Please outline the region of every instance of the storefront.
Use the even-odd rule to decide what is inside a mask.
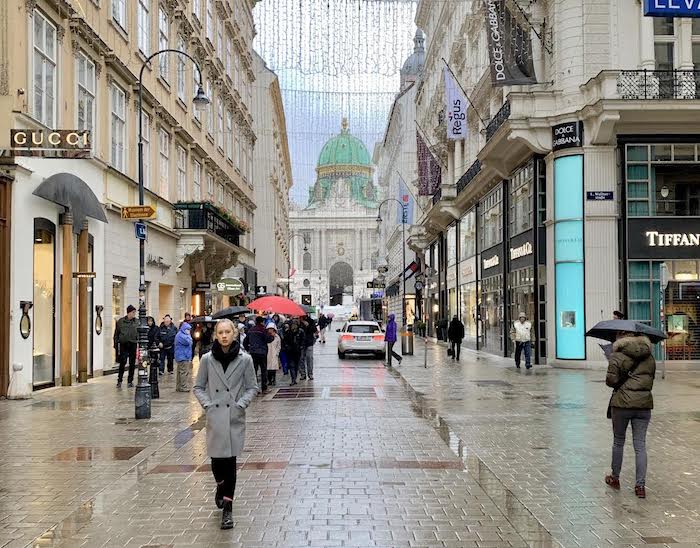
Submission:
[[[464,345],[473,349],[477,349],[477,323],[478,309],[477,286],[477,268],[476,245],[477,240],[476,219],[476,208],[472,208],[459,221],[459,268],[458,272],[459,294],[459,307],[461,320],[465,328],[465,334]]]
[[[480,299],[479,307],[480,311],[478,328],[479,338],[479,349],[504,356],[505,345],[505,315],[504,278],[505,266],[503,248],[503,185],[499,184],[496,188],[489,193],[479,204],[479,225],[478,229],[480,248],[479,262],[480,272],[478,276],[478,292]]]
[[[667,331],[666,359],[672,361],[700,361],[700,165],[696,143],[636,144],[624,144],[625,172],[625,210],[626,296],[627,313],[630,318]],[[657,357],[662,356],[662,346],[656,347]]]
[[[457,223],[453,223],[447,230],[445,234],[446,240],[445,244],[446,248],[446,266],[447,266],[445,279],[447,295],[447,303],[446,317],[449,322],[453,316],[458,315],[457,275],[457,249],[458,245],[457,238]]]

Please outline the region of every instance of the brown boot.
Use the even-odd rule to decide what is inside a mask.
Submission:
[[[637,497],[642,499],[646,498],[645,486],[635,486],[635,494]]]
[[[611,487],[612,488],[618,490],[620,489],[620,483],[619,478],[616,478],[611,475],[606,475],[605,478],[605,483]]]

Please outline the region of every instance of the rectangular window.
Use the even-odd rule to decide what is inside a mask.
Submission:
[[[114,20],[122,29],[126,29],[126,0],[112,0],[112,16]]]
[[[177,148],[177,197],[178,201],[185,201],[187,198],[187,174],[186,151],[182,146],[178,145]]]
[[[213,108],[209,108],[207,112],[207,133],[212,136],[214,135],[214,123],[215,113]],[[211,102],[210,106],[214,104],[213,88],[211,80],[208,80],[206,84],[207,89],[206,90],[207,95]]]
[[[201,0],[192,0],[192,11],[195,16],[197,20],[201,20]]]
[[[163,7],[159,7],[159,49],[169,49],[169,18]],[[170,54],[166,53],[159,56],[160,77],[167,82],[169,81],[169,62]]]
[[[150,189],[151,187],[151,168],[150,164],[151,156],[151,149],[150,116],[146,113],[142,111],[142,130],[143,152],[143,173],[144,187]]]
[[[448,228],[446,235],[447,240],[446,244],[447,252],[447,263],[449,267],[457,263],[457,226],[458,225],[454,224]]]
[[[240,139],[241,135],[237,122],[234,125],[234,146],[235,166],[240,172],[240,166],[241,146]]]
[[[112,84],[111,91],[111,163],[114,168],[122,172],[126,171],[125,154],[126,132],[126,98],[125,93],[117,84]]]
[[[224,41],[223,20],[220,17],[217,21],[217,42],[216,47],[217,57],[223,61]]]
[[[480,250],[485,250],[497,244],[502,241],[502,187],[500,186],[490,193],[482,202],[482,211],[480,217],[480,234],[481,246]]]
[[[534,184],[533,163],[528,161],[528,164],[517,170],[509,182],[510,192],[510,205],[509,232],[511,237],[531,229],[533,225],[533,186]]]
[[[217,186],[217,201],[218,203],[223,205],[224,201],[224,187],[222,183],[218,183]]]
[[[214,193],[214,178],[213,174],[209,173],[207,173],[207,194],[210,199],[213,199]]]
[[[183,103],[187,104],[188,102],[186,98],[186,59],[184,55],[177,54],[176,71],[177,93],[178,97]],[[177,50],[187,53],[186,43],[184,37],[178,33],[177,42]]]
[[[213,0],[206,0],[206,36],[213,45],[214,41],[214,21]]]
[[[476,231],[475,210],[472,209],[460,219],[460,261],[471,257],[476,254]]]
[[[149,56],[150,54],[150,38],[151,34],[150,23],[150,0],[138,0],[137,31],[137,40],[139,49],[144,55]]]
[[[170,139],[170,135],[165,129],[161,128],[159,132],[159,177],[160,183],[159,190],[159,194],[166,199],[169,199],[169,161]]]
[[[33,115],[38,121],[51,128],[55,126],[57,85],[56,78],[56,52],[57,48],[56,37],[56,27],[40,12],[34,9],[33,16],[34,38],[33,51]]]
[[[240,94],[240,61],[238,53],[234,51],[234,87]]]
[[[217,144],[219,148],[224,149],[224,108],[223,101],[220,97],[217,103]]]
[[[673,70],[674,66],[674,53],[676,37],[673,18],[665,17],[653,18],[654,32],[654,45],[656,65],[656,70]]]
[[[226,194],[226,198],[225,207],[227,211],[231,212],[233,208],[233,194],[231,191],[227,191]]]
[[[95,98],[95,65],[90,59],[81,52],[78,55],[76,60],[77,84],[77,128],[81,130],[89,130],[91,133],[91,139],[94,147],[94,120]]]
[[[231,36],[227,34],[226,41],[226,49],[225,62],[226,74],[230,76],[232,67],[232,40]]]
[[[233,114],[231,110],[227,110],[226,117],[226,155],[229,160],[233,160]]]
[[[202,168],[201,163],[195,160],[193,163],[193,201],[197,202],[201,201],[201,180]]]

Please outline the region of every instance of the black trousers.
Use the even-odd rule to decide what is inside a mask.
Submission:
[[[252,358],[257,376],[258,370],[260,371],[261,383],[261,390],[266,391],[268,382],[267,373],[267,356],[265,355],[252,354]]]
[[[133,342],[125,342],[120,344],[119,366],[118,375],[118,381],[120,384],[123,380],[126,362],[129,361],[128,378],[128,382],[133,382],[134,376],[136,357],[137,343]]]
[[[222,488],[223,497],[233,500],[236,483],[237,472],[236,465],[236,457],[232,457],[228,458],[211,458],[211,466],[212,472],[217,484],[223,482],[223,490]]]
[[[296,382],[297,377],[298,373],[299,357],[298,355],[287,354],[287,367],[290,374],[291,382]]]
[[[461,345],[461,341],[455,341],[451,340],[450,342],[452,353],[452,358],[455,359],[459,360],[460,356]]]
[[[388,348],[387,353],[388,365],[391,366],[392,362],[392,357],[396,359],[401,363],[402,357],[393,350],[394,345],[396,341],[393,342],[388,342]]]

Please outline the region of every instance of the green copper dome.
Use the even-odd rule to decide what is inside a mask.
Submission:
[[[349,133],[347,119],[343,119],[342,129],[340,134],[330,139],[324,146],[319,156],[318,163],[319,168],[327,166],[370,166],[370,156],[366,147],[362,141]]]

